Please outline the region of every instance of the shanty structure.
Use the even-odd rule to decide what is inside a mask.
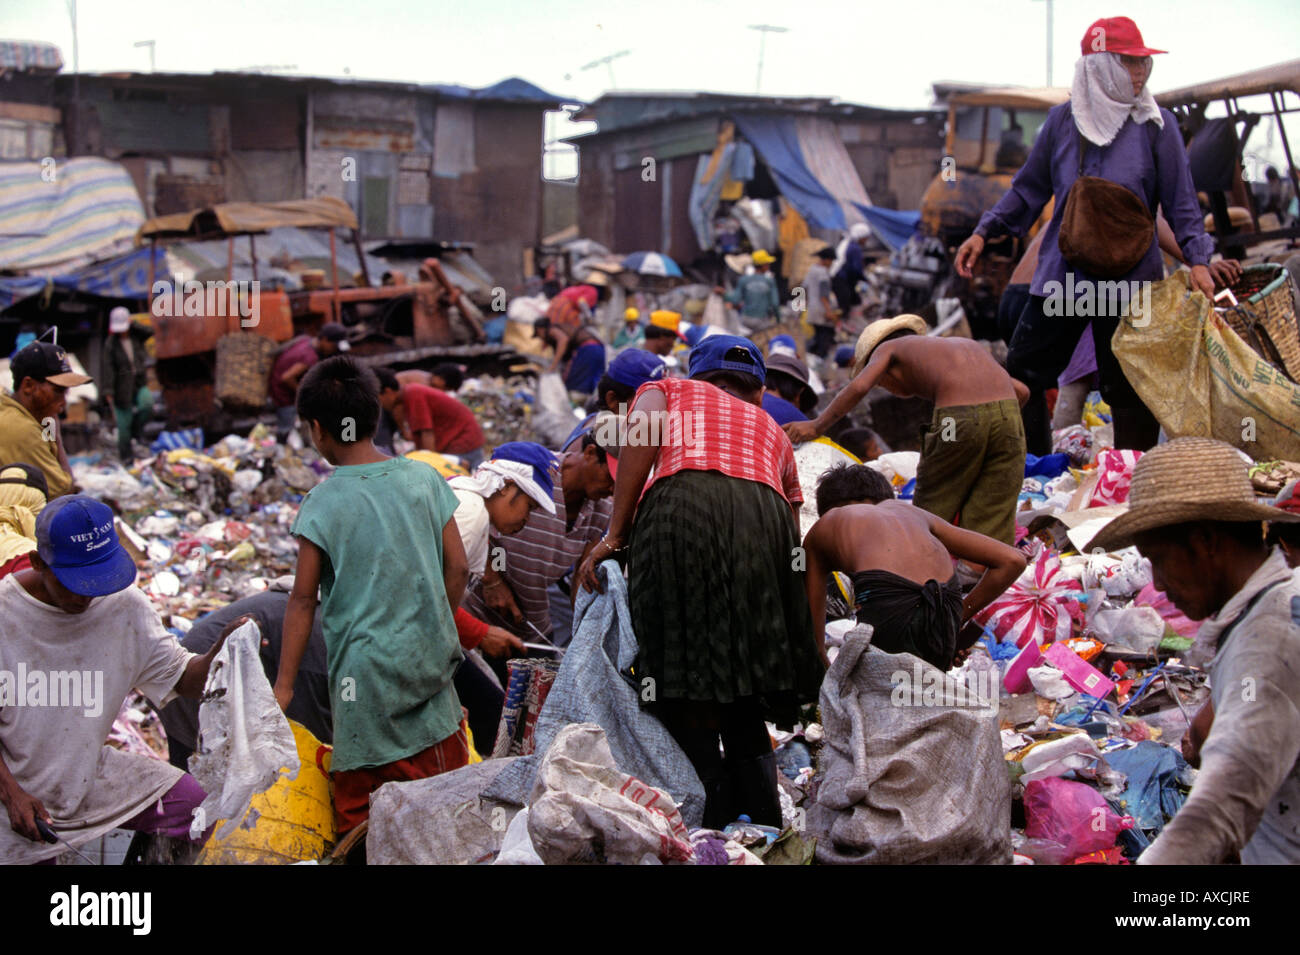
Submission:
[[[813,231],[828,237],[872,215],[871,210],[914,209],[937,166],[942,115],[932,110],[889,110],[835,103],[829,99],[761,97],[706,93],[616,91],[607,93],[578,113],[575,119],[595,121],[597,130],[568,138],[579,149],[581,161],[578,194],[578,232],[614,250],[656,249],[687,265],[712,247],[711,222],[720,202],[732,202],[731,214],[759,219],[751,238],[764,242],[776,225],[763,222],[793,212]],[[742,199],[774,204],[769,211],[743,203]]]

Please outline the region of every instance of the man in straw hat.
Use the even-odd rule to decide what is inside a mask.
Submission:
[[[809,441],[825,433],[878,385],[901,397],[921,397],[935,404],[932,422],[923,437],[914,503],[938,517],[1007,544],[1014,543],[1015,509],[1024,474],[1025,441],[1019,403],[1028,390],[1014,381],[983,346],[969,339],[928,337],[924,319],[907,314],[869,324],[857,341],[852,380],[813,422],[795,422],[784,426],[793,443]]]
[[[1208,438],[1178,438],[1147,452],[1134,468],[1128,511],[1107,524],[1088,547],[1110,551],[1133,544],[1152,562],[1153,581],[1188,618],[1203,620],[1197,639],[1216,646],[1210,666],[1211,700],[1195,721],[1184,747],[1194,759],[1202,727],[1209,726],[1199,751],[1202,770],[1185,805],[1138,861],[1144,864],[1212,864],[1231,860],[1238,853],[1247,864],[1296,864],[1300,857],[1300,665],[1300,583],[1277,548],[1270,550],[1264,541],[1262,522],[1300,522],[1300,514],[1256,502],[1245,461],[1231,446]]]

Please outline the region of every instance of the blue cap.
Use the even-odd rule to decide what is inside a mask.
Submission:
[[[497,447],[492,454],[491,460],[508,460],[533,466],[535,482],[549,495],[553,496],[554,488],[552,473],[557,467],[557,458],[553,452],[534,442],[515,441],[503,444]]]
[[[849,367],[853,361],[855,350],[853,345],[846,344],[838,347],[834,354],[834,362],[837,367]]]
[[[686,342],[689,348],[695,348],[704,338],[708,331],[708,326],[704,324],[688,325],[682,336]]]
[[[136,577],[136,567],[130,555],[122,548],[115,530],[113,510],[101,502],[87,496],[63,496],[51,501],[40,513],[35,527],[39,555],[62,585],[75,594],[93,597],[103,596],[120,591],[131,585]]]
[[[766,380],[766,368],[760,349],[751,341],[743,337],[719,334],[704,339],[692,349],[689,355],[690,378],[695,378],[706,372],[722,370],[747,374],[756,378],[762,383]],[[750,362],[736,356],[729,360],[726,354],[736,348],[742,349],[750,358]]]
[[[617,355],[610,363],[606,372],[612,380],[628,387],[637,388],[649,381],[662,379],[666,371],[666,365],[659,356],[640,348],[629,348]]]
[[[777,347],[784,347],[790,350],[791,353],[797,353],[797,344],[795,340],[791,335],[775,335],[768,343],[768,354],[771,355]]]

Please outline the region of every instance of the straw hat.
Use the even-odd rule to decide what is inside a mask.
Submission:
[[[1257,502],[1246,465],[1238,451],[1226,443],[1202,437],[1186,437],[1172,440],[1147,452],[1135,466],[1128,500],[1129,510],[1108,524],[1087,544],[1088,551],[1097,548],[1112,551],[1131,545],[1136,534],[1160,527],[1199,521],[1235,522],[1300,521],[1300,515]]]
[[[924,319],[914,314],[903,314],[891,319],[881,319],[871,322],[860,335],[855,350],[852,372],[854,376],[861,372],[876,347],[888,336],[900,330],[909,330],[919,335],[924,335],[928,330],[928,326]]]

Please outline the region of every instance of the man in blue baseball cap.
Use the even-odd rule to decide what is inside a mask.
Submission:
[[[543,633],[562,646],[570,636],[563,620],[553,616],[553,608],[571,606],[571,600],[558,583],[604,533],[613,507],[611,502],[620,447],[618,442],[626,429],[619,417],[604,410],[592,418],[573,443],[556,456],[557,474],[551,493],[554,509],[535,507],[523,528],[510,535],[493,535],[493,543],[504,555],[503,565],[490,560],[479,584],[469,587],[462,606],[473,615],[503,627],[526,640]]]
[[[10,863],[43,862],[120,826],[187,841],[194,812],[206,796],[194,778],[165,762],[120,751],[104,744],[126,695],[135,687],[160,708],[177,696],[199,697],[224,638],[247,618],[234,621],[202,657],[188,652],[166,631],[148,598],[133,584],[137,569],[117,538],[112,511],[102,503],[84,496],[65,496],[51,501],[39,515],[32,566],[0,580],[0,617],[5,623],[0,645],[0,802],[7,811],[8,825],[0,824],[0,860]],[[38,819],[55,832],[63,843],[44,842]]]

